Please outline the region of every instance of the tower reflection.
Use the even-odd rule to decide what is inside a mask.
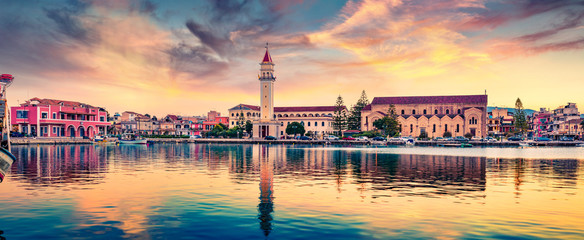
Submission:
[[[272,229],[272,214],[274,210],[273,207],[273,172],[274,164],[273,160],[269,156],[269,147],[264,145],[258,145],[259,151],[258,158],[259,156],[260,174],[260,202],[258,205],[258,217],[260,225],[260,228],[263,232],[266,237],[271,233]]]

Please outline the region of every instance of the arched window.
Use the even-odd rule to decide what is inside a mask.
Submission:
[[[278,114],[278,117],[282,117],[282,115],[280,114]]]
[[[321,115],[317,114],[314,116],[318,117]]]
[[[234,116],[233,112],[232,114],[231,114],[233,118]]]
[[[402,109],[401,112],[402,115],[405,114],[405,110]]]
[[[308,125],[306,126],[311,126],[310,123],[311,122],[307,122]]]
[[[436,124],[433,124],[433,132],[436,132]]]
[[[410,133],[414,132],[413,131],[413,124],[411,124],[410,127]]]
[[[315,120],[314,126],[318,126],[318,124]]]
[[[248,112],[247,115],[247,117],[250,117],[251,115],[252,114]]]
[[[314,117],[314,115],[312,113],[307,116],[311,117]]]
[[[457,111],[458,114],[461,114],[461,110],[459,108]]]
[[[415,115],[416,114],[416,110],[414,110],[416,109],[412,110],[412,114]]]
[[[446,109],[446,114],[450,114],[450,113],[449,109]]]
[[[425,108],[423,111],[424,116],[425,115],[427,114],[427,110]]]
[[[436,109],[435,108],[434,114],[438,114],[438,110]]]
[[[448,125],[444,125],[445,129],[445,132],[449,131],[448,130]]]
[[[460,128],[459,124],[457,124],[456,127],[456,132],[459,132]]]
[[[288,114],[284,114],[284,117],[288,117]]]
[[[300,114],[296,114],[296,117],[301,117],[301,115]]]

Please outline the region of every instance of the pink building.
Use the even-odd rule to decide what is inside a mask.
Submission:
[[[30,136],[45,137],[88,137],[92,138],[99,134],[105,134],[110,123],[107,120],[107,113],[103,108],[95,107],[82,103],[69,101],[33,98],[17,107],[11,107],[11,122],[13,126],[18,128],[18,132],[26,134]]]

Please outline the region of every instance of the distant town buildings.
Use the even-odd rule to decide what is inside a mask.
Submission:
[[[431,138],[443,136],[445,132],[450,132],[453,137],[458,136],[463,136],[469,132],[472,136],[484,137],[488,134],[486,126],[487,118],[487,95],[462,95],[460,96],[422,96],[400,97],[375,97],[371,103],[362,109],[361,129],[367,131],[375,129],[373,123],[375,120],[380,119],[387,115],[390,105],[394,106],[399,121],[401,125],[401,135],[416,137],[424,132]]]
[[[78,102],[61,100],[33,98],[18,106],[11,108],[11,122],[18,132],[25,135],[37,137],[87,137],[92,138],[99,134],[101,135],[107,133],[107,128],[110,124],[107,120],[107,112],[105,109]]]
[[[575,103],[567,103],[569,104],[557,108],[550,112],[544,108],[541,108],[540,111],[534,113],[530,120],[531,129],[536,136],[541,137],[548,137],[552,139],[558,139],[562,137],[581,138],[583,134],[583,129],[581,124],[583,120]]]

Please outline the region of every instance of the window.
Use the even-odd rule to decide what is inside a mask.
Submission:
[[[423,111],[424,116],[425,115],[427,114],[427,110],[425,108]]]
[[[301,120],[301,125],[304,126],[304,122],[302,121]]]
[[[57,127],[53,127],[53,134],[57,134],[58,132],[58,131]]]
[[[310,126],[310,122],[306,122],[308,123],[308,126]]]
[[[53,119],[57,119],[57,114],[55,113],[53,113],[52,116]]]
[[[448,130],[448,125],[445,125],[445,132],[449,131]]]
[[[401,110],[401,113],[402,115],[405,114],[405,110]]]
[[[436,109],[435,108],[434,114],[438,114],[438,110]]]
[[[325,126],[325,122],[323,120],[322,124],[323,128]]]
[[[43,119],[47,119],[48,117],[48,113],[46,112],[42,112],[41,115],[42,120]]]
[[[412,114],[416,115],[414,114],[416,114],[416,110],[412,110]]]
[[[17,113],[16,116],[16,118],[24,119],[28,118],[28,111],[25,111],[19,110],[15,113]]]
[[[433,131],[431,132],[436,132],[436,124],[433,124]]]
[[[461,110],[459,108],[457,111],[458,114],[461,114]]]
[[[410,132],[413,132],[413,124],[411,124],[410,127]]]
[[[316,120],[314,126],[318,126],[318,122],[317,124]]]
[[[234,117],[234,113],[230,114],[233,116],[231,117]]]
[[[446,109],[446,114],[450,114],[450,113],[449,109]]]
[[[104,116],[100,116],[100,121],[103,122],[105,121],[105,117]]]
[[[459,132],[460,129],[458,128],[460,127],[458,123],[456,126],[456,132]]]

